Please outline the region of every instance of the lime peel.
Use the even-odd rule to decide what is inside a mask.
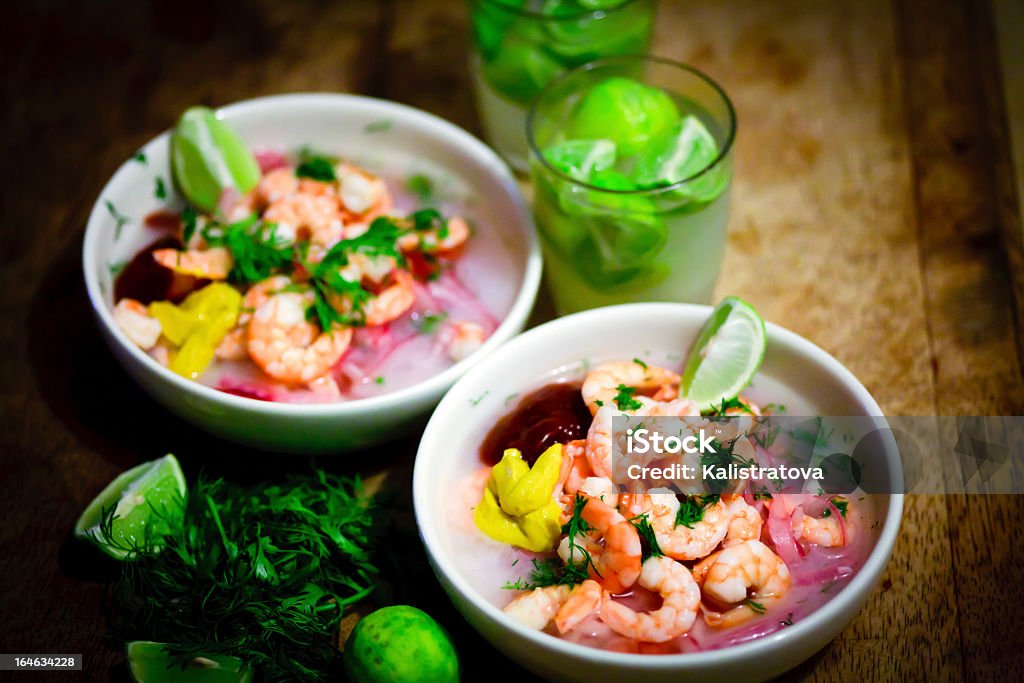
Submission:
[[[129,670],[135,683],[248,683],[253,680],[253,670],[245,665],[241,659],[231,656],[206,656],[193,658],[182,668],[165,648],[164,644],[151,641],[132,641],[127,644],[126,649]]]

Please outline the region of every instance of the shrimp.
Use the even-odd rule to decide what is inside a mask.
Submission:
[[[247,344],[250,358],[270,376],[282,382],[294,384],[307,384],[325,375],[347,350],[352,336],[351,328],[338,327],[322,332],[306,319],[306,310],[309,296],[295,292],[275,293],[256,310],[248,324]]]
[[[299,239],[308,238],[311,248],[310,259],[314,261],[321,259],[328,249],[343,238],[344,226],[337,198],[325,195],[302,194],[301,193],[287,195],[271,204],[264,213],[263,220],[276,225],[278,233],[286,239]]]
[[[414,282],[412,276],[406,271],[397,268],[393,257],[369,257],[363,254],[355,253],[349,256],[349,262],[338,272],[344,279],[354,283],[360,283],[367,280],[376,284],[381,283],[391,277],[392,282],[364,303],[362,308],[363,322],[370,326],[382,325],[396,319],[410,309],[415,301]],[[348,314],[353,311],[352,300],[348,295],[341,293],[333,293],[328,296],[329,304],[340,312]]]
[[[760,512],[754,507],[748,504],[742,496],[736,495],[728,497],[723,496],[723,500],[727,500],[727,509],[729,518],[727,534],[723,546],[728,547],[747,540],[756,540],[760,538],[763,521]]]
[[[653,417],[699,417],[701,413],[697,404],[693,401],[686,399],[673,399],[673,400],[661,402],[660,401],[649,407],[646,414]]]
[[[559,633],[565,633],[573,629],[588,616],[600,608],[605,593],[600,584],[589,578],[573,588],[566,600],[555,616],[555,623]]]
[[[691,499],[687,501],[688,505],[703,505],[702,516],[690,526],[683,523],[677,524],[678,511],[681,505],[678,499],[672,500],[666,496],[661,505],[654,507],[651,514],[651,522],[659,546],[666,555],[677,560],[695,560],[710,555],[727,535],[730,518],[727,506],[720,499],[708,504],[703,501]]]
[[[803,541],[823,547],[837,547],[847,545],[847,535],[839,519],[834,515],[822,518],[816,518],[803,514],[798,523],[795,519],[793,524],[796,537]]]
[[[487,336],[485,330],[480,324],[469,321],[459,321],[452,324],[447,345],[447,353],[453,361],[458,362],[466,358],[480,348]]]
[[[614,446],[613,417],[634,414],[644,414],[651,401],[645,397],[639,397],[641,408],[637,411],[620,411],[614,404],[601,406],[595,415],[587,434],[585,454],[592,470],[598,476],[613,479],[613,456]],[[627,449],[623,448],[624,454]]]
[[[632,586],[639,576],[641,568],[641,546],[638,534],[634,526],[613,507],[596,498],[588,498],[581,511],[581,516],[604,540],[604,546],[589,568],[593,578],[599,581],[610,593],[620,593]]]
[[[368,224],[391,209],[392,199],[386,184],[379,178],[351,164],[343,163],[335,166],[335,172],[339,185],[339,195],[348,219],[346,222]]]
[[[583,383],[581,391],[583,399],[594,416],[602,404],[611,405],[620,391],[619,387],[623,386],[639,390],[642,395],[652,391],[655,401],[671,400],[677,397],[680,378],[675,372],[659,367],[646,365],[635,361],[615,361],[602,364],[588,373]]]
[[[400,249],[407,252],[412,251],[421,251],[425,253],[446,256],[453,255],[470,237],[471,231],[467,222],[459,216],[455,216],[445,221],[441,221],[441,225],[424,230],[412,230],[399,237],[397,244]]]
[[[253,312],[269,300],[270,296],[288,287],[292,282],[287,276],[277,275],[266,279],[254,285],[247,290],[244,296],[236,327],[228,332],[218,345],[215,351],[216,357],[223,360],[244,360],[248,355],[247,326]]]
[[[269,205],[279,201],[297,192],[299,187],[299,181],[292,167],[281,167],[270,171],[261,178],[256,189],[256,197],[265,205]]]
[[[735,626],[763,613],[768,606],[785,595],[790,585],[790,573],[785,563],[770,549],[758,540],[748,540],[724,549],[704,559],[693,568],[693,575],[703,592],[705,621],[709,626],[720,628]]]
[[[150,350],[156,345],[162,333],[162,327],[160,321],[149,314],[147,307],[140,302],[130,298],[122,298],[114,308],[113,317],[118,326],[132,342],[144,350]]]
[[[411,308],[415,300],[415,293],[413,287],[413,278],[408,272],[397,269],[394,273],[394,283],[389,286],[368,301],[363,309],[366,324],[372,326],[382,325],[396,319]]]
[[[576,493],[580,490],[583,480],[594,475],[585,455],[586,440],[572,440],[567,443],[563,449],[563,459],[558,481],[555,490],[555,498],[563,498],[563,503],[571,502]]]
[[[657,556],[648,558],[643,564],[638,581],[640,586],[660,594],[663,600],[660,608],[648,613],[639,613],[626,606],[613,600],[610,595],[606,595],[601,606],[601,620],[617,633],[642,642],[663,643],[689,632],[695,622],[701,599],[700,589],[690,572],[685,566],[667,557]]]
[[[244,360],[248,355],[246,337],[246,330],[244,326],[238,326],[227,333],[215,349],[215,355],[217,359],[235,361]]]
[[[227,278],[232,269],[234,264],[231,253],[226,247],[215,247],[203,250],[191,250],[181,251],[174,249],[157,249],[152,252],[154,260],[160,265],[175,272],[204,279],[223,280]]]
[[[504,613],[516,621],[531,629],[543,630],[558,613],[569,598],[571,590],[566,584],[536,588],[529,592],[521,594],[508,603],[503,609]]]

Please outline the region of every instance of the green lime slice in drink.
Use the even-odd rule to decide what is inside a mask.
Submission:
[[[673,184],[707,171],[674,191],[680,198],[706,203],[714,200],[724,189],[729,180],[728,169],[721,165],[708,169],[717,160],[719,150],[717,142],[701,121],[695,116],[687,115],[665,134],[652,142],[637,156],[632,176],[641,187],[651,188]]]
[[[179,528],[183,519],[186,482],[177,459],[170,454],[162,458],[141,464],[119,475],[90,503],[77,521],[74,532],[78,538],[90,540],[106,553],[117,559],[128,559],[134,555],[134,549],[147,548],[155,552],[160,546],[160,539]],[[109,525],[104,525],[104,514],[113,507],[113,519]]]
[[[171,138],[171,161],[174,180],[187,201],[196,207],[209,212],[214,211],[224,190],[231,188],[243,194],[255,187],[261,176],[260,168],[248,146],[229,125],[219,119],[214,111],[205,107],[192,107],[183,113]]]
[[[350,680],[365,683],[457,683],[459,679],[459,662],[455,649],[443,628],[432,617],[412,606],[396,605],[380,609],[359,620],[346,642],[344,652],[344,666]]]
[[[610,139],[615,142],[619,153],[626,156],[636,153],[650,141],[664,135],[679,118],[679,112],[674,101],[665,91],[628,78],[612,77],[596,85],[583,96],[570,117],[568,124],[568,137],[579,139]]]
[[[508,29],[500,48],[490,61],[484,62],[483,67],[484,78],[495,90],[508,99],[526,105],[532,102],[546,85],[563,70],[563,66],[544,51],[536,41],[521,37],[520,33],[531,30],[528,26],[522,29],[523,21],[514,24]]]
[[[723,400],[734,398],[749,384],[763,360],[766,344],[766,334],[764,321],[752,306],[736,296],[728,296],[719,303],[701,330],[689,353],[682,375],[680,389],[686,398],[695,401],[702,410],[720,405]]]
[[[616,150],[615,145],[611,140],[600,139],[598,140],[569,140],[552,145],[544,150],[544,156],[548,162],[570,177],[583,182],[589,182],[593,173],[599,171],[606,171],[614,165],[616,158]]]
[[[231,656],[196,657],[190,660],[183,667],[165,651],[165,644],[149,641],[135,641],[127,643],[126,650],[129,670],[135,683],[249,683],[253,678],[253,670],[245,666],[239,658]]]

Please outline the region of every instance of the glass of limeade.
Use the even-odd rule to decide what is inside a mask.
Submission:
[[[646,54],[649,50],[655,10],[655,0],[469,0],[473,40],[471,64],[478,107],[487,139],[512,166],[521,171],[527,171],[528,148],[524,132],[528,108],[548,83],[567,70],[603,57]]]
[[[737,124],[732,104],[720,86],[695,68],[654,57],[617,57],[595,61],[563,75],[542,92],[531,109],[527,124],[535,213],[544,248],[546,277],[557,312],[563,314],[600,306],[637,301],[710,302],[725,249],[731,178],[731,150]]]

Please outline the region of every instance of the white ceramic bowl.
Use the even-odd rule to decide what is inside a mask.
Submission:
[[[258,98],[225,107],[218,112],[255,148],[293,151],[307,145],[319,151],[342,155],[371,168],[428,174],[446,193],[466,198],[468,217],[474,219],[478,232],[466,249],[475,250],[473,261],[489,271],[490,288],[478,293],[502,323],[477,353],[423,382],[381,396],[346,402],[310,405],[263,402],[224,393],[173,374],[129,341],[112,319],[112,264],[123,262],[155,238],[141,223],[144,216],[164,205],[153,196],[157,176],[169,186],[168,132],[142,147],[147,162],[126,161],[105,186],[90,215],[83,247],[83,264],[87,291],[104,338],[121,364],[142,387],[174,413],[221,437],[270,450],[307,453],[340,452],[391,439],[418,425],[458,376],[522,330],[536,297],[541,273],[541,256],[530,212],[507,166],[486,145],[458,127],[428,113],[396,103],[358,96],[334,94],[298,94]],[[121,214],[132,219],[119,229],[108,202]]]
[[[648,350],[685,352],[712,310],[707,306],[653,303],[608,307],[565,317],[526,332],[480,363],[452,388],[435,411],[421,440],[414,471],[414,505],[418,526],[436,575],[459,611],[486,639],[516,662],[553,681],[650,682],[690,680],[754,681],[771,678],[800,663],[833,639],[863,606],[885,566],[897,535],[903,504],[901,495],[884,496],[875,514],[883,525],[862,569],[829,602],[796,624],[757,640],[724,649],[680,655],[639,655],[604,651],[565,641],[527,628],[510,619],[475,588],[468,565],[457,558],[473,551],[454,528],[451,499],[457,495],[456,482],[479,467],[478,446],[493,422],[513,406],[512,395],[532,389],[585,359],[595,361],[638,357]],[[754,384],[774,384],[798,392],[823,415],[858,416],[882,415],[880,409],[865,388],[840,363],[812,343],[776,325],[767,324],[768,344],[764,362]],[[902,481],[902,469],[893,443],[882,469],[892,481]],[[484,577],[499,585],[507,576]]]

